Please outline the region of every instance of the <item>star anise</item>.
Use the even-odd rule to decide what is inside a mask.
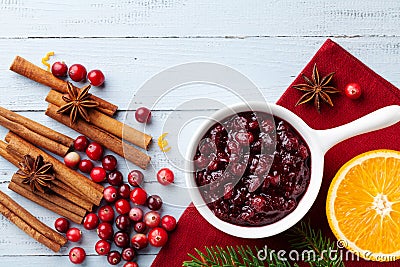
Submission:
[[[20,168],[16,174],[22,178],[24,184],[29,184],[32,191],[38,190],[44,194],[44,188],[49,188],[50,186],[49,182],[55,179],[53,172],[53,164],[43,161],[43,157],[40,155],[36,157],[36,159],[29,155],[25,155],[23,161],[19,163]]]
[[[320,113],[320,98],[325,102],[331,106],[333,106],[333,104],[329,94],[339,93],[340,91],[334,87],[329,85],[335,73],[333,71],[321,79],[316,64],[314,64],[311,80],[303,74],[302,76],[306,83],[304,84],[297,84],[292,87],[300,91],[307,92],[297,101],[296,106],[303,104],[310,101],[314,99],[314,105]]]
[[[87,109],[96,107],[99,105],[97,101],[91,100],[89,99],[91,94],[89,94],[90,84],[81,89],[80,91],[71,84],[72,83],[67,82],[68,95],[63,95],[62,99],[67,103],[60,107],[57,111],[57,113],[66,113],[70,112],[70,119],[71,125],[75,123],[79,116],[88,122],[90,122],[90,118],[87,112]]]

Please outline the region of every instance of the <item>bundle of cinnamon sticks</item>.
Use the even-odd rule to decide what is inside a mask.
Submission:
[[[13,223],[27,234],[42,244],[49,248],[55,252],[58,252],[62,246],[63,246],[67,243],[67,239],[43,223],[7,195],[0,190],[0,213],[9,220]]]
[[[13,176],[9,185],[9,189],[54,212],[71,220],[76,223],[81,224],[86,213],[92,211],[94,205],[99,205],[103,196],[103,187],[95,183],[84,176],[67,167],[61,162],[33,145],[10,131],[5,138],[6,142],[0,141],[0,155],[19,168],[19,162],[22,162],[24,155],[30,155],[35,158],[40,155],[43,157],[46,162],[50,162],[53,166],[54,172],[56,179],[51,182],[50,192],[43,193],[31,190],[29,185],[22,183],[21,179],[16,175]]]
[[[36,191],[32,191],[29,185],[23,183],[21,179],[14,174],[8,187],[17,193],[50,210],[75,222],[80,224],[87,212],[92,212],[94,205],[98,206],[102,200],[104,187],[95,183],[81,174],[67,167],[61,162],[37,147],[40,147],[48,149],[52,146],[63,148],[53,152],[63,157],[69,149],[73,141],[72,139],[31,120],[6,109],[0,107],[0,124],[11,130],[5,137],[6,142],[0,141],[0,155],[19,168],[22,161],[25,155],[29,155],[36,159],[40,154],[46,162],[52,163],[54,172],[55,180],[51,181],[49,192],[43,193]]]
[[[116,106],[100,98],[90,95],[90,99],[98,102],[99,106],[95,109],[88,110],[89,122],[81,119],[72,125],[68,114],[58,114],[59,108],[64,105],[63,94],[67,94],[67,82],[57,78],[57,77],[26,60],[21,57],[17,56],[9,69],[30,79],[52,88],[45,100],[49,103],[46,115],[75,130],[106,147],[115,153],[125,158],[141,168],[145,170],[150,161],[150,157],[135,146],[147,150],[151,142],[152,137],[118,121],[112,117],[117,110]],[[123,137],[127,142],[122,141]]]
[[[0,106],[0,125],[19,135],[26,140],[35,145],[40,146],[45,149],[59,156],[64,157],[69,151],[72,147],[73,143],[73,139],[36,122],[11,111],[4,108]]]

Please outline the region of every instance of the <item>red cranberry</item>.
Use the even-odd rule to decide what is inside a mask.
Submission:
[[[120,214],[128,214],[131,208],[130,203],[128,200],[124,199],[120,199],[115,202],[115,207],[116,211]]]
[[[107,171],[112,171],[116,169],[117,163],[117,159],[112,155],[106,155],[102,160],[102,164],[103,168]]]
[[[274,186],[278,186],[280,182],[280,175],[268,175],[266,179],[268,179],[271,185]]]
[[[149,196],[147,200],[147,205],[149,209],[156,211],[161,209],[163,202],[161,198],[157,195],[151,195],[153,196]]]
[[[91,178],[94,182],[99,183],[103,182],[105,179],[107,175],[106,171],[101,167],[94,167],[91,172],[90,175]]]
[[[164,185],[168,185],[174,182],[174,174],[170,169],[166,168],[163,168],[159,170],[157,174],[157,179],[160,184]]]
[[[201,155],[196,158],[195,158],[194,162],[197,170],[201,170],[205,168],[210,163],[210,159],[207,157],[203,155]]]
[[[211,153],[215,153],[217,150],[216,146],[212,141],[211,139],[207,138],[205,139],[203,139],[200,141],[199,148],[200,153],[207,156],[211,154]]]
[[[89,144],[86,150],[86,153],[89,158],[93,160],[97,161],[101,159],[103,154],[103,148],[100,144],[96,142],[93,142]]]
[[[247,132],[242,130],[243,131],[239,131],[236,135],[235,138],[238,143],[242,145],[247,145],[253,142],[254,141],[254,137],[252,133],[251,132]]]
[[[99,224],[99,220],[98,216],[94,213],[90,213],[85,216],[83,223],[84,228],[88,230],[92,230],[96,228],[97,228],[98,224]]]
[[[69,227],[69,221],[67,219],[63,218],[59,218],[57,219],[56,220],[54,224],[55,228],[55,229],[61,233],[66,233],[68,231]]]
[[[109,203],[113,203],[117,200],[118,196],[118,191],[115,187],[111,186],[109,186],[104,189],[103,194],[104,199]]]
[[[86,253],[84,249],[79,247],[75,247],[71,249],[69,253],[69,257],[70,261],[74,264],[82,264],[86,257]]]
[[[257,196],[253,198],[251,202],[251,207],[257,212],[263,212],[265,210],[266,206],[266,201],[264,197],[262,196]]]
[[[163,228],[157,227],[153,229],[148,233],[148,236],[149,242],[152,246],[157,247],[161,247],[165,245],[167,243],[168,239],[168,234]]]
[[[78,82],[83,81],[85,78],[86,80],[87,71],[85,67],[83,65],[79,64],[74,64],[70,66],[68,73],[70,77],[73,81]]]
[[[228,183],[224,185],[224,199],[226,199],[227,200],[232,198],[233,196],[233,190],[234,192],[233,188],[234,188],[232,183]]]
[[[142,234],[136,234],[132,237],[131,241],[132,247],[137,250],[143,249],[144,248],[148,246],[148,239],[146,235]]]
[[[84,173],[88,173],[89,174],[94,167],[94,165],[91,161],[87,159],[82,159],[84,160],[81,160],[78,166],[79,170]]]
[[[127,199],[129,199],[130,195],[130,186],[128,184],[125,184],[121,185],[118,191],[118,195],[122,198]]]
[[[106,255],[110,252],[111,246],[111,244],[105,240],[99,240],[95,245],[95,251],[100,255]]]
[[[142,220],[143,218],[143,211],[142,209],[138,207],[135,207],[130,210],[129,215],[130,220],[135,221],[133,222],[138,222]]]
[[[66,236],[68,240],[72,242],[76,242],[80,241],[80,240],[82,236],[82,232],[77,228],[71,228],[66,232]]]
[[[270,118],[266,118],[268,119],[264,119],[261,124],[262,132],[266,133],[270,133],[275,127],[273,120]]]
[[[139,205],[143,205],[146,203],[147,199],[147,195],[146,191],[139,187],[133,189],[130,194],[130,199],[134,204]]]
[[[133,260],[136,254],[134,249],[130,247],[128,247],[123,250],[121,254],[123,259],[128,262]]]
[[[105,77],[103,73],[99,70],[92,70],[88,73],[87,77],[91,85],[96,86],[100,86],[104,83],[105,79]]]
[[[68,69],[67,65],[63,62],[56,62],[52,64],[51,70],[52,74],[57,77],[62,78],[62,77],[66,77],[68,70]]]
[[[144,221],[147,227],[152,228],[156,227],[160,224],[161,220],[160,214],[156,211],[150,211],[144,215]]]
[[[114,238],[114,242],[116,246],[121,248],[125,248],[129,246],[130,239],[128,234],[126,232],[120,231],[116,233],[115,232]]]
[[[131,224],[131,223],[130,219],[128,215],[118,215],[115,222],[117,228],[123,231],[129,231]]]
[[[134,229],[137,233],[144,233],[146,230],[146,224],[143,222],[137,222],[136,224],[135,222]]]
[[[248,123],[249,129],[251,130],[255,130],[259,129],[259,124],[257,120],[253,121],[252,121]]]
[[[234,129],[238,131],[246,128],[248,121],[245,117],[237,116],[233,118],[233,125]]]
[[[212,160],[209,164],[207,169],[210,171],[217,171],[219,167],[219,161],[217,159],[213,159],[215,160]]]
[[[176,220],[173,216],[169,215],[166,215],[162,217],[161,222],[162,227],[169,232],[174,230],[175,229],[177,224]]]
[[[106,205],[101,207],[100,207],[98,211],[98,215],[101,220],[105,222],[109,222],[113,221],[115,213],[112,207],[108,205]]]
[[[132,170],[128,175],[128,181],[130,185],[137,187],[139,187],[142,183],[144,179],[144,176],[142,172],[138,170]]]
[[[309,156],[307,147],[303,145],[300,145],[299,148],[299,153],[302,159],[304,160]]]
[[[139,265],[135,262],[127,262],[122,266],[125,267],[139,267]]]
[[[107,180],[109,184],[115,186],[119,186],[123,184],[123,176],[121,172],[117,170],[110,172],[107,176]]]
[[[135,115],[136,120],[140,123],[149,123],[151,119],[151,111],[145,107],[141,107],[136,110]]]
[[[80,155],[78,153],[74,152],[70,152],[64,156],[64,162],[66,166],[72,169],[76,169],[77,166],[80,162]]]
[[[357,99],[361,96],[362,92],[360,85],[357,83],[350,83],[345,86],[345,95],[351,99]]]
[[[74,141],[74,149],[78,151],[85,151],[89,144],[89,140],[84,136],[78,136]]]
[[[117,265],[121,260],[121,254],[117,251],[112,251],[108,254],[107,259],[109,263],[109,264],[113,265]]]
[[[97,228],[97,233],[100,239],[105,240],[110,240],[113,238],[114,232],[113,228],[111,224],[106,222],[101,222]]]

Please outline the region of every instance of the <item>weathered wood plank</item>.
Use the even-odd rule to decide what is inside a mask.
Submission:
[[[215,62],[232,67],[248,77],[259,87],[267,99],[273,102],[277,99],[325,40],[327,38],[252,38],[243,40],[235,39],[85,39],[32,39],[26,40],[20,39],[0,40],[0,91],[0,105],[13,110],[44,110],[47,104],[43,101],[49,89],[7,70],[15,55],[21,55],[41,66],[41,59],[47,51],[55,50],[56,56],[50,61],[65,60],[69,65],[78,62],[84,64],[88,69],[99,68],[103,70],[106,76],[106,86],[102,88],[93,88],[92,92],[107,100],[116,104],[123,110],[127,108],[130,100],[144,82],[166,68],[184,63],[198,61]],[[398,73],[400,38],[340,38],[335,40],[388,80],[396,85],[400,85],[400,77]],[[156,109],[161,110],[174,110],[179,103],[206,95],[211,98],[235,102],[234,98],[228,96],[219,90],[205,86],[200,90],[187,86],[181,90],[167,95],[157,104]],[[150,98],[156,98],[160,95],[148,95],[138,101],[144,103],[148,103]]]
[[[51,267],[58,266],[60,267],[65,266],[73,266],[73,264],[69,262],[68,256],[64,255],[60,256],[52,256],[48,255],[44,256],[30,256],[18,257],[12,256],[6,255],[8,256],[0,256],[0,266],[6,266],[4,267],[13,266],[26,266],[28,261],[30,267],[31,266]],[[105,256],[100,256],[88,255],[83,266],[87,266],[106,267],[110,266],[107,261]],[[150,266],[156,255],[141,255],[135,260],[142,267],[146,267]],[[122,267],[124,263],[120,263],[118,266]]]
[[[400,7],[400,2],[395,0],[382,2],[371,0],[364,1],[358,0],[354,1],[340,0],[332,2],[314,0],[304,1],[266,1],[262,0],[246,1],[225,1],[165,0],[114,1],[101,0],[91,1],[81,1],[77,0],[65,2],[25,0],[1,0],[0,5],[0,37],[59,37],[63,36],[74,37],[86,37],[90,36],[103,37],[127,36],[134,37],[162,37],[233,36],[237,37],[250,36],[339,36],[373,35],[386,36],[399,35],[400,23],[399,17]]]
[[[286,88],[328,36],[340,37],[335,40],[395,85],[400,85],[399,64],[400,2],[395,0],[385,1],[352,1],[340,0],[330,3],[316,0],[305,1],[221,1],[167,0],[109,1],[104,0],[59,2],[24,0],[0,0],[0,106],[25,112],[20,113],[74,137],[78,134],[46,117],[42,111],[47,107],[44,98],[48,89],[6,70],[17,53],[40,65],[40,60],[46,52],[54,50],[57,56],[51,60],[65,60],[68,64],[82,63],[90,69],[99,68],[105,72],[107,81],[106,88],[93,88],[94,93],[126,109],[130,99],[145,81],[164,69],[179,64],[196,61],[210,61],[228,65],[246,75],[258,85],[268,100],[274,102]],[[2,235],[0,242],[0,266],[25,265],[28,261],[30,266],[69,266],[68,250],[76,245],[84,247],[89,255],[85,266],[107,266],[105,258],[95,256],[93,245],[97,240],[96,232],[84,231],[84,238],[80,244],[70,244],[56,255],[36,243],[0,216],[0,228]],[[180,103],[203,95],[233,103],[235,99],[214,88],[193,86],[168,95],[154,108],[152,125],[146,129],[156,137],[162,132],[163,122],[170,116],[178,120],[197,111],[167,112],[175,109]],[[175,204],[171,197],[177,195],[178,187],[162,187],[155,181],[155,171],[161,167],[170,166],[168,160],[179,161],[178,147],[184,154],[189,140],[182,140],[166,158],[155,145],[150,150],[154,165],[146,173],[145,188],[153,194],[160,194],[166,203]],[[15,198],[47,224],[51,225],[58,216],[26,200],[7,189],[8,181],[16,168],[0,157],[0,189]],[[157,249],[145,249],[138,259],[139,266],[150,266]],[[169,205],[165,205],[162,211],[179,217],[184,208]],[[183,172],[176,171],[176,184],[181,186],[185,184]],[[126,175],[129,169],[119,157],[119,169]],[[0,138],[4,137],[6,130],[0,126]],[[116,117],[122,121],[125,115],[121,113]],[[139,100],[139,104],[148,102],[148,98]],[[340,38],[347,36],[362,36],[355,38]],[[70,39],[59,39],[59,37],[74,37]],[[76,37],[101,37],[77,39]],[[182,203],[188,200],[183,195]],[[41,37],[31,39],[25,37]]]

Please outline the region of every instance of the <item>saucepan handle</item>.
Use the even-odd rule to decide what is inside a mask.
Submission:
[[[342,141],[354,136],[388,127],[399,122],[400,120],[400,106],[396,105],[392,105],[380,109],[362,117],[354,121],[338,127],[330,129],[324,130],[314,130],[319,143],[321,147],[324,152],[328,151],[331,147]]]

